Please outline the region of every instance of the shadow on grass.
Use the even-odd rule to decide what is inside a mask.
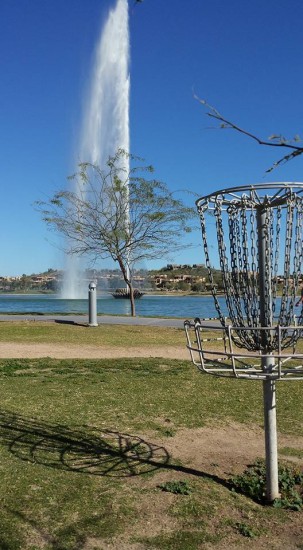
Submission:
[[[72,320],[68,320],[56,319],[53,321],[57,324],[62,324],[66,325],[79,326],[91,328],[88,326],[88,322],[86,323],[80,323]]]
[[[4,506],[3,508],[9,517],[14,517],[21,525],[26,527],[27,531],[31,531],[38,540],[42,542],[42,546],[30,546],[34,549],[43,548],[46,546],[49,550],[82,550],[86,547],[87,548],[86,544],[91,535],[88,534],[97,525],[104,522],[104,512],[93,516],[85,517],[75,522],[68,522],[59,528],[56,533],[52,533],[45,527],[40,525],[39,521],[22,512]],[[2,538],[3,534],[0,534],[0,550],[16,550],[23,547],[18,542],[12,543],[10,532],[6,537]],[[110,510],[108,510],[108,515],[110,515]]]
[[[184,466],[172,463],[171,458],[165,447],[149,442],[138,436],[107,430],[100,431],[97,427],[83,426],[76,428],[70,428],[60,424],[55,424],[30,418],[7,411],[0,411],[0,445],[6,446],[14,456],[24,461],[39,464],[53,468],[85,474],[100,476],[125,477],[139,475],[162,468],[212,480],[230,489],[230,484],[225,480],[215,475]]]
[[[173,463],[169,454],[165,447],[149,442],[138,436],[107,430],[102,431],[95,427],[81,426],[74,428],[35,419],[7,411],[0,411],[0,444],[20,460],[64,471],[99,476],[129,477],[163,469],[208,479],[229,488],[228,483],[219,477],[197,470]],[[47,528],[40,525],[39,521],[22,511],[3,507],[8,518],[12,517],[34,533],[51,550],[83,550],[89,537],[88,533],[101,523],[105,538],[109,528],[109,536],[113,535],[111,503],[105,503],[100,513],[95,516],[84,517],[80,520],[63,525],[52,534]],[[22,547],[18,541],[18,532],[15,545],[9,524],[8,532],[0,535],[0,547],[4,550],[15,550]],[[117,517],[115,521],[118,525],[121,520]]]

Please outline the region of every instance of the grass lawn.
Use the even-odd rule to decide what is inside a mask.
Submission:
[[[212,548],[243,547],[249,537],[249,548],[269,548],[277,548],[282,535],[288,532],[292,535],[288,548],[303,548],[303,542],[298,533],[301,513],[261,506],[249,498],[232,491],[213,463],[214,474],[195,469],[166,450],[167,442],[173,442],[184,429],[190,431],[205,425],[217,426],[235,422],[262,427],[262,387],[258,382],[225,380],[199,374],[188,361],[151,359],[75,360],[54,360],[48,359],[22,360],[7,359],[0,361],[1,398],[0,421],[0,459],[1,485],[0,550],[55,550],[138,549],[189,550]],[[296,438],[302,434],[302,387],[299,382],[278,384],[278,423],[280,432]],[[1,322],[1,340],[29,341],[32,337],[42,341],[78,341],[83,327],[39,324],[35,337],[30,326]],[[123,346],[132,344],[134,331],[142,345],[160,338],[170,346],[179,339],[184,343],[183,331],[142,327],[119,327],[123,332]],[[101,338],[107,344],[113,340],[113,327],[85,330],[85,340]],[[177,488],[183,481],[188,489],[186,494],[162,490],[170,480]],[[284,451],[284,459],[293,455],[299,457],[303,450],[289,446]]]
[[[183,329],[167,328],[152,326],[104,325],[100,325],[94,328],[83,325],[77,325],[66,323],[46,322],[20,321],[13,321],[9,322],[0,322],[0,342],[39,343],[64,343],[69,344],[102,346],[102,345],[118,347],[149,346],[159,346],[163,345],[174,346],[185,346],[185,335]]]
[[[273,535],[277,523],[291,524],[296,513],[258,505],[247,497],[231,492],[222,478],[197,472],[168,454],[164,444],[158,445],[159,440],[174,438],[181,428],[193,429],[207,423],[223,424],[231,421],[262,425],[261,384],[220,380],[197,373],[188,362],[152,360],[61,361],[42,359],[38,360],[2,360],[0,364],[1,391],[0,438],[1,489],[0,548],[12,550],[106,548],[108,541],[114,541],[112,548],[122,548],[119,537],[125,537],[139,548],[157,548],[182,550],[204,548],[205,542],[220,549],[233,537],[239,542],[247,536],[256,541],[259,537]],[[300,383],[292,383],[279,385],[279,430],[294,436],[301,434],[302,404]],[[162,493],[158,482],[170,480],[186,480],[190,487],[190,495]],[[163,528],[152,535],[152,530],[144,528],[144,517],[150,525],[148,503],[158,503],[155,527],[165,518]]]

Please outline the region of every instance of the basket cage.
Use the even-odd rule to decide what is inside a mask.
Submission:
[[[197,318],[193,321],[184,321],[187,340],[187,345],[192,361],[200,371],[218,376],[260,380],[270,379],[275,380],[298,380],[303,379],[303,354],[296,353],[296,345],[297,337],[303,337],[303,329],[296,326],[282,327],[278,325],[269,329],[260,328],[259,331],[275,333],[274,336],[278,343],[278,349],[270,354],[264,353],[261,349],[257,352],[239,350],[239,336],[244,330],[248,333],[253,330],[249,327],[241,328],[234,327],[226,323],[224,327],[218,324],[210,324]],[[286,331],[289,341],[293,340],[293,344],[286,349],[282,349],[282,341],[285,337]],[[217,342],[222,343],[219,350]]]
[[[283,366],[290,356],[294,359],[297,343],[303,332],[303,299],[302,272],[303,250],[303,183],[288,183],[284,182],[237,187],[220,191],[199,199],[196,203],[201,223],[202,239],[209,282],[219,320],[223,331],[222,339],[226,341],[226,352],[231,362],[231,371],[236,370],[234,348],[244,348],[249,353],[256,352],[261,359],[270,355],[277,360],[273,376],[282,378]],[[199,356],[198,364],[205,366],[205,355],[201,339],[202,324],[196,321],[187,323],[188,344],[191,354],[194,348]],[[223,296],[220,296],[214,277],[218,272],[213,266],[219,266],[222,278]],[[195,348],[189,335],[192,330],[195,336]],[[222,301],[226,304],[228,319],[223,312]],[[240,355],[237,370],[242,369]],[[286,357],[281,353],[286,349]],[[247,359],[245,352],[241,357]],[[213,356],[212,361],[218,363]]]
[[[236,187],[233,191],[220,192],[197,201],[198,212],[200,216],[205,259],[210,284],[218,316],[224,327],[226,321],[221,309],[212,266],[219,263],[228,315],[232,325],[239,328],[252,327],[255,331],[238,330],[236,345],[251,350],[263,349],[269,352],[279,349],[276,334],[272,331],[259,331],[258,327],[270,327],[276,324],[286,327],[292,324],[303,325],[303,311],[302,307],[295,319],[295,308],[302,279],[303,239],[303,186],[298,188],[298,184],[272,184],[269,188],[265,186],[252,186],[239,193]],[[217,243],[208,242],[207,226],[209,222],[215,223]],[[282,340],[282,346],[287,347],[298,337],[298,333],[294,331],[291,336],[285,330]],[[210,256],[217,249],[217,255]]]

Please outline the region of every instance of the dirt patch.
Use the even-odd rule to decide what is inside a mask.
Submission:
[[[164,533],[172,535],[179,530],[184,518],[180,521],[171,511],[179,506],[180,500],[188,498],[157,491],[159,484],[173,480],[186,480],[191,484],[210,479],[215,482],[209,487],[203,485],[205,491],[222,491],[222,500],[212,515],[205,512],[205,517],[197,517],[197,522],[205,521],[205,526],[209,533],[216,535],[217,530],[221,532],[221,540],[213,543],[204,541],[190,546],[190,550],[247,550],[247,546],[252,550],[298,550],[303,548],[302,512],[287,512],[282,521],[278,511],[270,516],[263,513],[264,508],[249,499],[237,500],[233,508],[230,502],[230,490],[224,487],[224,483],[233,475],[241,472],[257,458],[264,457],[264,435],[262,429],[233,423],[226,425],[215,425],[194,429],[179,429],[175,436],[158,439],[152,438],[153,443],[164,446],[169,453],[173,463],[181,466],[174,469],[164,468],[151,477],[136,476],[126,482],[138,491],[136,521],[131,523],[123,534],[107,542],[95,539],[87,540],[84,550],[102,549],[113,550],[145,550],[150,547],[135,541],[149,537],[154,537]],[[235,530],[235,524],[257,525],[261,527],[261,532],[256,538],[247,538]],[[279,447],[286,446],[303,449],[303,437],[279,436]],[[152,434],[142,434],[143,439],[151,440]],[[182,528],[195,529],[192,525],[186,527],[186,520]],[[222,520],[227,519],[226,526],[222,528]],[[176,549],[186,547],[177,545]]]
[[[230,424],[219,426],[213,425],[206,427],[195,429],[180,429],[175,437],[163,438],[160,442],[166,449],[173,456],[194,469],[199,469],[212,474],[216,472],[221,476],[228,477],[235,474],[240,471],[257,458],[264,458],[264,433],[262,429],[241,424],[231,423]],[[303,437],[283,435],[280,433],[278,441],[279,447],[291,447],[299,450],[303,448]],[[294,462],[303,465],[303,460],[293,457]]]
[[[2,342],[0,345],[0,358],[34,358],[49,357],[59,359],[69,358],[76,359],[80,359],[89,358],[93,359],[106,358],[123,358],[140,357],[153,358],[160,357],[168,359],[189,359],[189,352],[185,347],[161,346],[139,347],[122,348],[106,346],[92,346],[64,344],[30,343],[22,343]]]

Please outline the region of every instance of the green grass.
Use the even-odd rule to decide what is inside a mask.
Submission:
[[[158,359],[55,360],[47,359],[0,360],[1,407],[0,412],[0,546],[1,550],[81,550],[89,540],[96,540],[95,548],[103,548],[103,542],[124,534],[131,542],[141,540],[144,548],[186,550],[203,548],[205,543],[215,545],[230,535],[240,542],[245,537],[257,537],[265,530],[271,535],[276,521],[291,522],[291,512],[262,507],[243,495],[232,493],[220,478],[197,474],[168,455],[165,447],[156,443],[158,435],[173,438],[180,428],[193,428],[210,423],[223,424],[230,421],[262,425],[262,385],[256,382],[225,380],[199,374],[189,362]],[[294,436],[302,433],[302,403],[300,382],[288,384],[279,384],[277,389],[279,430]],[[138,522],[152,521],[148,509],[154,501],[164,508],[162,513],[172,527],[164,528],[161,534],[136,534]],[[158,485],[174,481],[179,487],[184,483],[191,487],[189,494],[163,492]],[[147,501],[147,508],[142,503]]]
[[[0,370],[2,394],[1,399],[2,407],[21,410],[26,414],[46,415],[45,419],[52,418],[57,422],[64,418],[67,423],[77,418],[78,423],[94,424],[96,415],[106,427],[131,430],[154,429],[166,430],[166,425],[159,423],[158,418],[171,419],[170,430],[179,427],[197,427],[205,424],[212,419],[223,422],[229,420],[262,426],[262,385],[257,382],[218,378],[201,374],[187,361],[148,359],[134,359],[90,360],[12,359],[0,360]],[[302,403],[300,382],[291,382],[291,393],[288,384],[279,384],[277,390],[279,431],[301,435],[301,425]]]
[[[68,344],[125,347],[161,345],[176,346],[180,345],[185,347],[185,335],[183,329],[168,328],[158,327],[118,325],[100,325],[94,328],[83,325],[77,325],[66,323],[22,321],[20,322],[16,321],[8,322],[0,322],[0,342],[37,343],[61,343]]]
[[[280,455],[282,455],[288,457],[296,457],[300,459],[303,459],[303,448],[302,450],[290,447],[284,447],[280,449],[279,450]]]
[[[201,412],[208,411],[208,416],[217,411],[215,395],[219,396],[216,385],[211,378],[207,378],[207,384],[214,387],[214,396],[209,395],[201,406],[199,392],[195,385],[200,383],[200,376],[187,362],[125,359],[113,360],[43,360],[10,360],[0,361],[1,384],[3,389],[2,407],[20,406],[25,413],[31,413],[33,409],[39,415],[47,409],[47,418],[51,412],[55,421],[63,417],[69,422],[77,417],[79,423],[94,423],[96,415],[107,428],[131,429],[136,430],[155,427],[158,423],[154,420],[160,417],[174,419],[174,426],[183,425],[198,426],[201,422]],[[31,400],[35,394],[35,403]]]

